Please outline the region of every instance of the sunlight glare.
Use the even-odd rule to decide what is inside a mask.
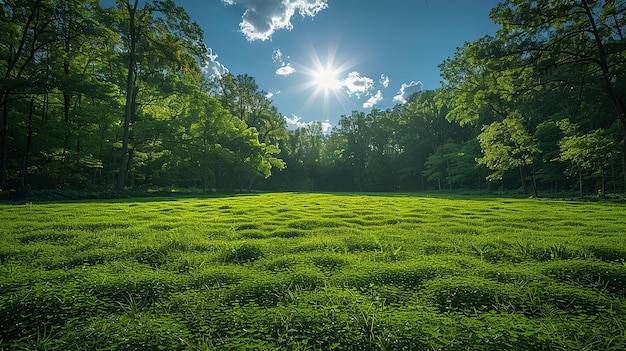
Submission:
[[[335,90],[341,88],[341,82],[337,77],[339,72],[331,67],[326,67],[322,68],[318,68],[318,70],[314,72],[313,76],[314,80],[314,84],[319,88],[325,91],[331,90]]]
[[[307,76],[308,80],[297,88],[302,92],[307,91],[309,96],[304,105],[305,107],[317,103],[321,99],[323,110],[327,113],[330,107],[331,101],[339,103],[344,109],[348,101],[343,91],[343,87],[342,75],[356,63],[352,60],[342,60],[339,62],[337,53],[338,45],[329,45],[327,51],[327,55],[324,61],[310,42],[308,47],[305,51],[310,61],[310,65],[301,67],[301,71]]]

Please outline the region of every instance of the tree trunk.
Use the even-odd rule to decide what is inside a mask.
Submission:
[[[5,190],[6,188],[7,162],[8,154],[8,134],[9,130],[8,125],[8,113],[9,95],[6,90],[3,94],[3,105],[2,130],[0,138],[1,139],[0,150],[0,190]]]
[[[612,186],[612,190],[615,194],[616,190],[617,192],[616,185],[615,168],[614,163],[611,163],[611,176]]]
[[[533,172],[528,163],[527,163],[525,157],[523,160],[524,166],[526,170],[529,175],[533,189],[534,195],[536,197],[538,197],[538,193],[535,178]],[[520,171],[521,173],[521,168]]]
[[[604,92],[615,109],[622,126],[623,139],[622,142],[622,160],[624,188],[624,192],[626,192],[626,103],[624,100],[624,96],[617,93],[614,88],[614,76],[610,70],[610,66],[608,62],[608,54],[602,40],[601,35],[595,20],[593,12],[586,1],[580,1],[583,7],[592,29],[591,33],[593,34],[598,52],[598,56],[597,63],[602,71],[604,83]]]
[[[64,122],[69,123],[70,119],[70,114],[71,94],[68,92],[69,88],[65,85],[63,93],[63,110]],[[69,77],[70,73],[70,64],[69,60],[71,46],[70,48],[70,42],[69,38],[65,38],[65,51],[66,57],[63,63],[63,72],[68,82],[70,81]]]
[[[538,193],[536,181],[534,175],[534,173],[529,168],[529,175],[531,179],[531,182],[532,184],[535,197],[538,197]]]
[[[522,167],[520,165],[519,168],[520,176],[522,188],[524,194],[528,194],[528,187],[524,176]]]
[[[605,193],[605,175],[604,168],[601,168],[601,186],[600,193],[601,197],[604,197]]]
[[[129,14],[129,40],[130,40],[128,68],[126,82],[126,96],[123,129],[123,134],[122,147],[120,151],[120,158],[118,180],[117,189],[122,190],[126,183],[128,150],[129,138],[129,129],[131,117],[133,111],[134,81],[136,65],[136,52],[137,36],[135,22],[136,11],[138,4],[138,0],[135,0],[132,8],[129,2],[125,3]]]
[[[579,191],[581,198],[583,195],[583,183],[582,174],[582,170],[580,166],[578,166],[579,184]]]
[[[625,117],[623,112],[622,115],[621,122],[623,134],[622,147],[622,164],[623,178],[624,186],[623,191],[626,192],[626,115]]]
[[[25,188],[27,183],[27,178],[30,161],[30,155],[32,147],[33,129],[34,100],[34,98],[31,98],[29,109],[28,120],[28,129],[27,136],[26,149],[24,155],[22,164],[22,168],[20,180],[20,188]]]

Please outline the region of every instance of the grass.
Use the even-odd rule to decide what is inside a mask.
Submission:
[[[478,350],[626,349],[626,205],[618,203],[465,197],[447,198],[389,195],[325,194],[282,193],[212,198],[138,199],[115,201],[9,204],[0,205],[0,350]]]

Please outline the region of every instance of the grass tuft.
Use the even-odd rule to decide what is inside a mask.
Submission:
[[[240,264],[244,263],[248,263],[257,260],[263,256],[263,251],[256,245],[245,242],[235,245],[231,247],[227,247],[222,250],[221,256],[221,260],[226,263]]]

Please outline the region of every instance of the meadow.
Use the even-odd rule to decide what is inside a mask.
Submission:
[[[278,193],[196,198],[173,198],[18,204],[0,204],[0,350],[566,350],[626,350],[626,203],[473,197],[431,197],[412,195],[318,194]]]

